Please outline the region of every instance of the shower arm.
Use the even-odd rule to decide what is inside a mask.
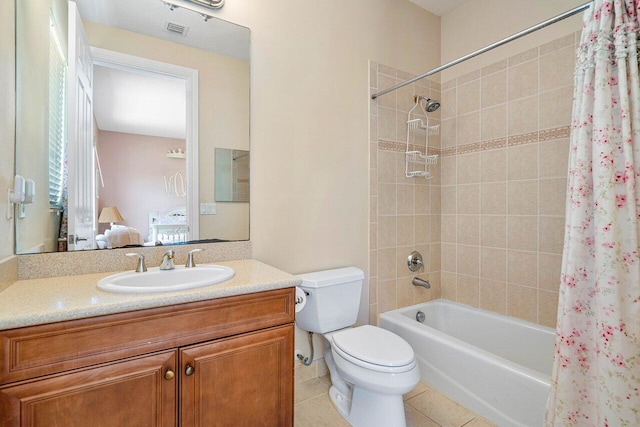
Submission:
[[[442,65],[425,73],[406,81],[379,92],[371,95],[371,99],[375,99],[380,96],[393,91],[427,77],[440,72],[453,66],[493,49],[548,26],[581,12],[587,9],[593,2],[589,2],[582,5],[556,16],[519,32],[501,40],[493,43],[485,47]]]

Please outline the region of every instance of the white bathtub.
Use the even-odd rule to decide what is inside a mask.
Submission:
[[[549,328],[444,300],[437,300],[381,314],[380,326],[401,336],[411,344],[418,360],[421,372],[421,380],[456,401],[500,426],[536,427],[543,425],[544,411],[550,387],[550,377],[553,355],[554,331]],[[423,324],[416,321],[418,310],[427,315]]]

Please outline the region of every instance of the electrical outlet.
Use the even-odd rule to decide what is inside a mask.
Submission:
[[[213,215],[217,214],[216,203],[201,203],[200,206],[200,214],[203,215]]]

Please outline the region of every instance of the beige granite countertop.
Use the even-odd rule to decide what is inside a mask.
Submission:
[[[136,310],[244,294],[297,286],[301,281],[297,277],[252,259],[218,262],[214,263],[235,269],[235,277],[225,282],[205,287],[173,292],[133,294],[112,293],[99,290],[96,285],[99,280],[116,272],[79,275],[37,279],[19,280],[0,292],[0,330]]]

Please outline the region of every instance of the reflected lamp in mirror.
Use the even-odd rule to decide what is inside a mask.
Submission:
[[[117,207],[113,206],[114,207],[104,207],[102,210],[98,219],[98,223],[109,223],[112,228],[115,222],[123,222],[124,219],[119,211]]]

